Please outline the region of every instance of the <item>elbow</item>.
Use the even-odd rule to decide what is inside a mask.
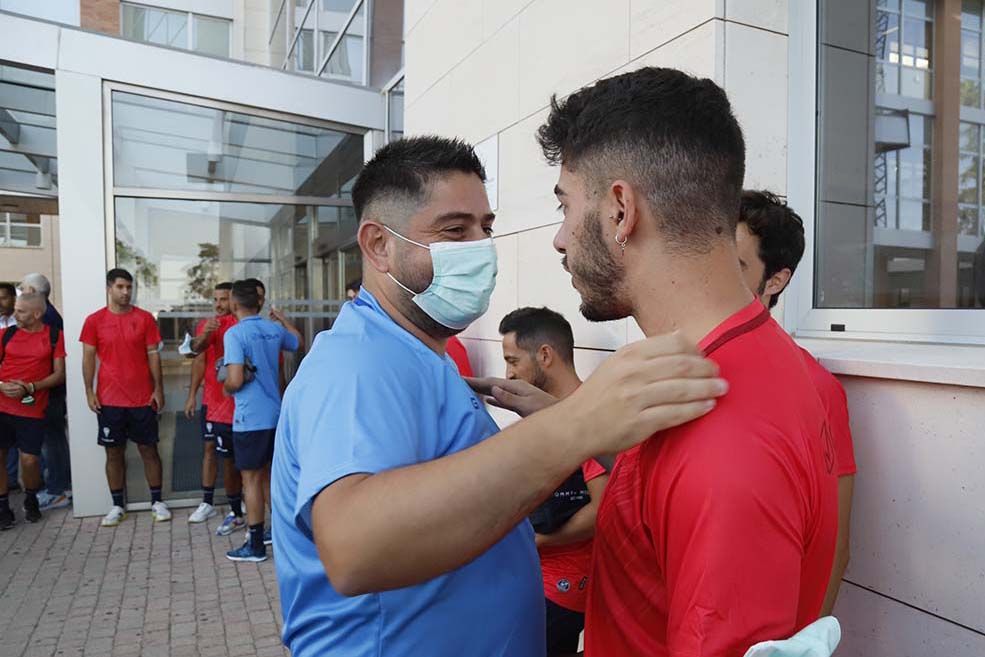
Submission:
[[[339,550],[335,550],[330,547],[318,548],[323,565],[329,581],[335,591],[345,597],[353,597],[375,592],[372,581],[369,575],[370,571],[361,564],[359,559],[353,555],[339,554]]]

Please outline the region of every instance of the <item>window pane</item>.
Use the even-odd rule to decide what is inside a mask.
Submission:
[[[314,69],[314,42],[312,30],[303,29],[300,34],[294,52],[294,66],[296,71],[307,72],[312,72]]]
[[[981,106],[981,85],[979,79],[962,78],[960,85],[960,94],[961,104],[968,107],[973,107],[977,108]]]
[[[358,11],[348,29],[343,36],[341,42],[329,59],[328,64],[322,76],[345,80],[361,84],[363,83],[364,71],[365,17],[365,3]],[[326,34],[327,42],[326,47],[331,45],[333,39],[327,38],[331,31]]]
[[[112,104],[114,181],[117,186],[130,187],[271,194],[340,197],[345,183],[357,174],[363,163],[363,141],[360,135],[235,112],[115,91]]]
[[[41,230],[40,226],[35,226],[10,223],[10,239],[7,246],[18,247],[36,247],[41,246]]]
[[[193,49],[201,53],[224,57],[230,57],[230,21],[194,15],[196,44]]]
[[[979,181],[979,161],[977,156],[965,155],[961,155],[959,163],[959,191],[958,198],[959,202],[977,204],[979,201],[978,197]]]
[[[404,130],[404,81],[402,80],[388,93],[388,107],[389,109],[387,130],[390,141],[399,139],[403,136]]]
[[[902,58],[901,63],[906,66],[922,69],[931,68],[931,52],[933,23],[921,20],[907,19],[904,24]]]
[[[980,127],[976,124],[962,122],[959,129],[960,138],[959,140],[960,150],[976,154],[979,152],[980,144]]]
[[[973,206],[961,206],[959,212],[958,229],[961,234],[973,236],[978,236],[979,218],[979,207],[975,205]]]
[[[904,13],[909,16],[918,16],[928,18],[933,18],[933,0],[904,0]]]
[[[878,11],[877,15],[875,41],[875,54],[878,59],[895,64],[899,64],[900,42],[899,16],[882,11]]]
[[[187,30],[187,13],[122,4],[121,34],[126,38],[149,43],[186,49],[189,48]]]
[[[981,18],[982,14],[982,0],[963,0],[962,5],[962,27],[968,29],[981,30],[982,26]]]
[[[978,32],[973,32],[966,30],[962,30],[961,57],[961,75],[966,77],[977,78],[980,74],[980,44],[981,34]]]

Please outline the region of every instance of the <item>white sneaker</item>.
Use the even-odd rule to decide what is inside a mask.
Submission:
[[[217,511],[213,505],[203,502],[198,507],[188,518],[188,523],[202,523],[217,515]]]
[[[151,508],[153,520],[156,522],[163,522],[170,521],[172,517],[171,511],[164,502],[154,502]]]
[[[106,527],[114,527],[120,524],[122,520],[127,516],[124,508],[119,506],[113,506],[109,512],[104,517],[101,522],[101,526]]]

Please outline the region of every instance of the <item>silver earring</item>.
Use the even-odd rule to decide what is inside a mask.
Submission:
[[[618,234],[615,237],[615,239],[616,243],[620,246],[624,254],[626,246],[628,242],[628,236],[624,237],[622,241],[620,241]]]

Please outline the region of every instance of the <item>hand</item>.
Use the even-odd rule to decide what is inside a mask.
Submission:
[[[16,381],[7,381],[0,384],[0,392],[7,397],[15,399],[22,399],[26,394],[26,387],[23,386],[22,382]]]
[[[286,327],[288,325],[289,321],[286,315],[281,310],[277,308],[272,306],[269,313],[271,318]]]
[[[189,396],[185,404],[184,409],[184,413],[187,419],[192,420],[195,414],[196,398],[195,396]]]
[[[492,377],[478,378],[466,377],[466,381],[476,393],[485,397],[485,401],[494,406],[515,412],[523,418],[558,402],[557,398],[530,384],[525,381],[517,379],[504,379]]]
[[[159,413],[163,410],[165,403],[163,388],[156,388],[153,393],[150,402],[151,407],[158,413]]]
[[[89,407],[91,411],[97,414],[101,412],[101,405],[97,395],[94,391],[87,391],[87,402]]]
[[[587,457],[621,452],[636,445],[655,433],[699,418],[714,409],[716,399],[728,391],[727,383],[718,377],[718,365],[699,355],[696,348],[678,333],[648,338],[622,347],[607,360],[573,393],[556,406],[565,408],[563,416],[586,442]]]
[[[217,330],[220,326],[218,319],[214,317],[210,317],[204,325],[204,333],[211,333]]]

